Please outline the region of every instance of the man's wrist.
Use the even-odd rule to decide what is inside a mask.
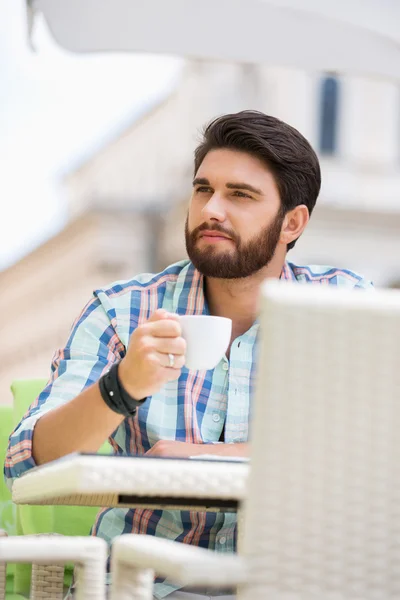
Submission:
[[[141,392],[133,387],[129,380],[125,359],[122,359],[118,364],[117,375],[119,384],[122,389],[133,399],[137,402],[142,402],[147,398]]]
[[[121,362],[117,364],[116,369],[116,374],[119,386],[122,393],[124,395],[131,401],[137,403],[141,403],[145,401],[147,397],[143,397],[140,395],[134,394],[133,395],[129,389],[127,389],[123,381],[122,380],[120,372],[121,366]]]
[[[137,407],[142,404],[143,400],[137,400],[127,393],[120,381],[118,375],[118,370],[119,364],[117,363],[110,368],[108,372],[99,379],[99,387],[100,393],[104,401],[113,412],[123,415],[125,417],[132,417],[136,412]]]

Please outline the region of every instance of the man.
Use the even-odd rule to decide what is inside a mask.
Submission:
[[[49,383],[11,437],[5,469],[8,482],[30,468],[75,451],[95,452],[108,437],[117,453],[126,453],[185,457],[203,453],[227,456],[248,454],[248,416],[255,365],[254,360],[258,329],[257,320],[260,286],[267,277],[281,278],[305,283],[367,288],[372,285],[350,271],[324,267],[296,266],[286,261],[286,255],[304,231],[319,194],[321,179],[318,159],[308,142],[298,131],[274,118],[252,110],[217,118],[206,128],[202,142],[195,151],[193,188],[185,230],[188,259],[174,265],[157,275],[141,275],[96,291],[76,322],[65,348],[56,353]],[[150,511],[107,509],[99,513],[92,533],[109,540],[123,532],[140,532],[227,552],[235,550],[235,517],[230,514],[196,513],[173,511]],[[233,323],[231,343],[224,358],[211,372],[189,372],[185,367],[185,346],[176,314],[212,314],[231,318]],[[173,582],[162,581],[155,584],[155,598],[208,598],[210,594],[205,590],[197,597],[188,590],[177,591]]]

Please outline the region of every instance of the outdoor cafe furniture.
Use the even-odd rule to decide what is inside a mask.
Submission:
[[[32,573],[31,600],[63,600],[63,578],[64,572],[63,565],[67,562],[72,562],[76,565],[78,574],[77,581],[77,600],[105,600],[106,578],[107,545],[105,541],[99,538],[91,537],[69,537],[49,535],[40,536],[22,536],[0,537],[0,574],[5,573],[5,566],[7,562],[13,563],[36,562]]]
[[[161,508],[189,510],[236,512],[244,495],[249,466],[246,461],[228,460],[215,460],[212,456],[201,459],[174,459],[125,456],[74,454],[32,470],[15,481],[13,488],[13,500],[18,504],[57,505],[80,505],[110,507]],[[32,554],[29,562],[33,562],[32,572],[31,599],[36,600],[44,598],[62,599],[64,568],[51,562],[45,566],[36,564],[37,558]],[[18,538],[22,548],[29,536]]]
[[[73,454],[32,470],[14,481],[12,493],[13,501],[18,504],[84,505],[88,506],[158,508],[200,510],[231,512],[237,510],[240,502],[244,498],[249,467],[247,462],[226,459],[214,460],[206,457],[202,460],[129,456]]]
[[[361,292],[270,281],[264,286],[261,323],[262,331],[257,388],[251,426],[251,461],[243,507],[243,547],[238,554],[229,556],[148,536],[129,534],[115,539],[112,548],[113,579],[111,600],[152,600],[153,575],[164,576],[182,586],[237,587],[237,600],[397,600],[400,596],[400,389],[400,293],[392,291]]]
[[[238,511],[240,501],[244,494],[249,464],[231,460],[215,461],[212,456],[199,460],[171,459],[101,455],[86,455],[74,454],[32,470],[15,481],[13,488],[13,500],[18,504],[53,505],[70,505],[113,507],[159,508],[218,511]],[[64,568],[51,563],[45,566],[36,564],[35,556],[31,556],[32,568],[31,599],[44,598],[51,588],[53,598],[62,598]]]
[[[228,556],[147,536],[124,535],[114,541],[112,549],[113,598],[152,599],[153,574],[168,575],[181,585],[237,586],[237,600],[307,600],[323,598],[329,600],[393,600],[400,596],[400,477],[398,463],[400,452],[400,402],[400,346],[397,339],[400,328],[400,293],[395,291],[363,292],[270,281],[263,288],[258,375],[251,425],[251,469],[247,463],[165,459],[154,463],[153,475],[162,478],[162,486],[153,480],[152,488],[159,498],[180,507],[188,501],[215,508],[226,484],[224,502],[240,501],[243,509],[243,543],[237,556]],[[92,502],[122,506],[145,496],[144,476],[152,461],[136,457],[101,457],[97,460],[126,460],[125,473],[136,471],[129,483],[113,478],[114,491],[102,481],[107,463],[101,463],[87,485],[82,474],[91,470],[83,461],[95,458],[76,455],[34,470],[14,482],[14,499],[18,502]],[[228,504],[220,510],[235,509]]]

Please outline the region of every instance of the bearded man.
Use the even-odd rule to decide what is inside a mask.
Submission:
[[[248,421],[256,361],[260,286],[266,278],[280,278],[304,284],[368,288],[372,284],[353,272],[325,266],[296,266],[285,259],[306,227],[320,191],[321,179],[318,158],[308,142],[296,129],[277,119],[254,110],[219,117],[207,126],[200,144],[195,151],[193,186],[185,228],[188,259],[166,268],[162,273],[141,275],[97,290],[74,325],[66,346],[56,353],[49,382],[11,437],[5,470],[8,483],[29,469],[74,452],[96,452],[108,437],[117,454],[183,457],[209,453],[224,456],[248,456]],[[144,533],[224,552],[235,552],[235,515],[228,513],[192,513],[187,511],[120,509],[101,510],[91,532],[109,541],[123,533]],[[186,314],[223,316],[232,319],[232,336],[226,354],[214,369],[207,371],[189,371],[185,366],[185,345],[177,316]],[[154,591],[156,599],[233,598],[234,591],[180,590],[173,582],[157,580]],[[110,384],[116,391],[111,398],[107,394]]]

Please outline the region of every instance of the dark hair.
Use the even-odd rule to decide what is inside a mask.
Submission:
[[[274,117],[266,115],[257,111],[247,110],[238,113],[225,115],[217,118],[207,125],[203,133],[203,139],[195,151],[194,170],[196,174],[207,153],[213,149],[226,148],[243,152],[253,155],[263,161],[273,174],[280,194],[282,215],[302,204],[306,205],[311,215],[321,187],[321,176],[318,158],[308,141],[296,129]],[[287,245],[289,251],[295,244],[296,240]]]

